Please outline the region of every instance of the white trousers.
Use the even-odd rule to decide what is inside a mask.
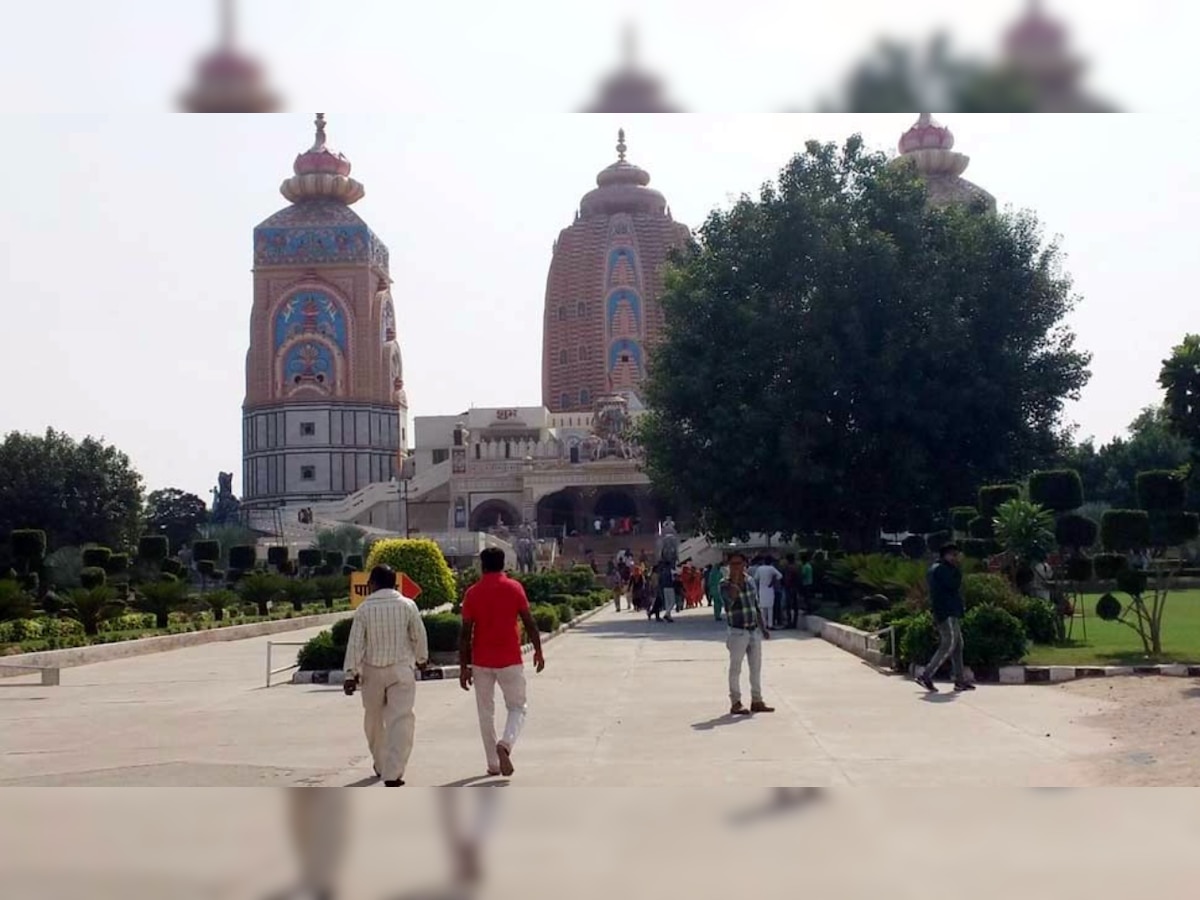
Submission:
[[[412,751],[415,732],[415,720],[416,676],[411,666],[395,666],[383,667],[363,666],[361,691],[364,710],[364,730],[375,767],[384,780],[402,780]]]
[[[773,601],[768,605],[764,605],[760,600],[760,613],[768,629],[774,628],[774,623],[773,619],[774,607]]]
[[[750,630],[728,628],[727,633],[727,648],[729,652],[729,693],[731,704],[741,703],[742,695],[740,681],[743,661],[748,659],[752,703],[763,701],[761,677],[762,667],[762,633],[758,629]]]
[[[489,770],[499,770],[500,763],[496,748],[497,740],[495,721],[495,689],[498,684],[503,696],[507,714],[503,735],[500,741],[512,752],[523,728],[527,713],[526,683],[523,664],[500,668],[473,666],[472,671],[481,735]]]

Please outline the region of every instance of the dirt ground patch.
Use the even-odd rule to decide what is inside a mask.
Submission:
[[[1200,680],[1155,676],[1119,677],[1071,682],[1055,688],[1075,696],[1099,701],[1096,714],[1080,720],[1081,724],[1106,732],[1112,747],[1111,752],[1085,763],[1089,771],[1087,781],[1096,786],[1189,786],[1200,783]]]

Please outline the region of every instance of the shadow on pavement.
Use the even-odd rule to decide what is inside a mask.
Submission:
[[[480,776],[472,776],[441,785],[439,787],[506,787],[510,785],[510,781],[502,776],[496,776],[482,775]]]
[[[925,693],[920,699],[924,702],[936,704],[940,704],[951,703],[957,700],[958,695],[953,693],[943,693],[933,694]]]
[[[660,641],[693,640],[710,640],[724,643],[727,631],[724,621],[715,621],[709,608],[674,613],[674,622],[648,620],[643,612],[622,612],[592,619],[577,626],[572,633],[607,638],[643,638]],[[772,631],[770,641],[819,640],[816,636],[802,630],[780,629]]]
[[[723,715],[700,723],[696,723],[691,726],[693,730],[702,731],[708,731],[719,727],[733,725],[743,721],[749,721],[754,716],[747,716],[743,715],[737,716],[727,713]]]

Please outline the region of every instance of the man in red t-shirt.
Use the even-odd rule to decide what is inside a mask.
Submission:
[[[505,553],[500,548],[487,548],[480,555],[482,578],[465,593],[462,608],[462,629],[460,641],[460,686],[467,691],[474,682],[481,731],[489,775],[511,776],[514,772],[511,755],[524,723],[527,709],[525,680],[518,621],[522,622],[534,646],[534,663],[537,672],[542,672],[545,665],[539,634],[523,586],[504,573]],[[502,739],[497,741],[495,730],[495,687],[499,684],[507,711],[507,719]]]

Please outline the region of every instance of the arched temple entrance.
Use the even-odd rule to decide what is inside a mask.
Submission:
[[[619,489],[604,490],[597,498],[593,508],[593,515],[606,523],[611,519],[637,519],[640,515],[638,502],[629,492]]]
[[[581,520],[579,490],[572,488],[567,488],[543,497],[537,504],[537,522],[540,529],[562,533],[563,529],[569,535],[580,530]]]
[[[512,504],[502,500],[491,499],[482,503],[473,510],[470,517],[470,530],[476,532],[485,532],[500,525],[514,531],[521,522],[521,518],[517,510]]]

